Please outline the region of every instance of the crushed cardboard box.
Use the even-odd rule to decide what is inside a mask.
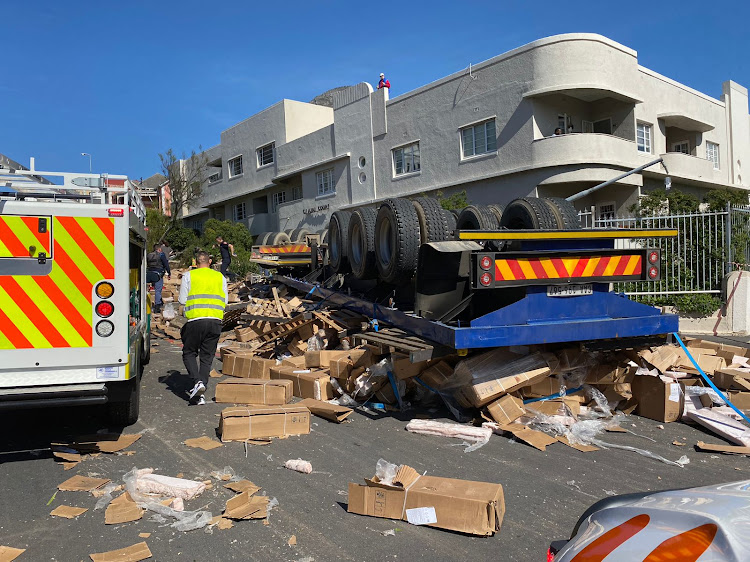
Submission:
[[[90,554],[91,562],[138,562],[152,557],[152,554],[145,542],[141,542],[128,547],[116,550],[99,553]]]
[[[406,465],[401,465],[392,484],[385,484],[376,477],[365,479],[365,484],[350,483],[348,489],[348,512],[363,515],[408,521],[416,525],[424,525],[482,536],[489,536],[500,530],[505,510],[503,491],[501,484],[486,483],[424,475]]]
[[[303,406],[294,405],[274,406],[259,406],[249,405],[245,407],[230,407],[222,410],[219,429],[222,441],[244,441],[250,439],[308,434],[310,430],[310,410]]]

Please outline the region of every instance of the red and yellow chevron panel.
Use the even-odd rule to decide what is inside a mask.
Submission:
[[[597,256],[556,257],[522,258],[504,258],[495,260],[495,281],[537,280],[542,279],[578,279],[627,276],[640,276],[643,268],[643,259],[641,255],[635,254],[625,254],[627,255]]]
[[[261,254],[276,254],[297,253],[301,253],[310,252],[310,247],[305,244],[295,244],[297,245],[275,246],[261,246],[259,250]]]
[[[37,258],[41,252],[50,257],[51,243],[50,221],[49,217],[0,215],[0,258]],[[44,226],[44,232],[40,232],[40,219]]]
[[[94,285],[102,280],[114,278],[114,218],[74,217],[60,216],[52,218],[52,268],[50,274],[45,276],[21,275],[0,275],[0,349],[84,348],[92,346],[92,295]],[[18,247],[28,232],[0,230],[0,241],[4,247]]]

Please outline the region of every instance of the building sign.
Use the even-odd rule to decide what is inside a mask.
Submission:
[[[306,214],[305,215],[328,210],[330,208],[330,204],[325,204],[317,206],[319,207],[315,208],[303,209],[303,214]]]

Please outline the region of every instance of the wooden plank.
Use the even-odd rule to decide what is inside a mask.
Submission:
[[[281,305],[277,289],[276,287],[272,287],[272,292],[277,310],[280,316],[284,316],[285,315]]]

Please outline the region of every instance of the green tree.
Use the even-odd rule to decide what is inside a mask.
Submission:
[[[181,215],[184,209],[197,201],[203,195],[203,187],[206,181],[205,172],[207,168],[207,158],[204,152],[197,153],[193,150],[189,157],[183,152],[181,159],[170,147],[166,152],[159,154],[162,172],[167,179],[167,184],[169,189],[170,223],[174,225],[178,224],[181,219]]]
[[[660,188],[650,192],[629,208],[629,211],[638,217],[646,217],[669,214],[674,215],[685,214],[699,211],[700,200],[691,194],[685,193],[677,189],[672,189],[668,191]]]
[[[210,219],[205,222],[203,234],[199,242],[200,248],[210,253],[216,263],[220,258],[220,252],[216,244],[216,237],[220,236],[226,241],[234,246],[236,257],[232,257],[231,271],[244,279],[249,272],[259,272],[259,267],[250,261],[253,238],[245,224],[229,221],[220,221],[216,219]]]
[[[710,211],[724,211],[728,202],[732,206],[748,206],[748,193],[745,191],[732,189],[725,187],[710,190],[704,197],[704,202],[707,203]]]
[[[454,193],[447,197],[444,195],[443,191],[437,191],[436,197],[443,209],[448,210],[461,210],[471,205],[468,199],[466,190],[462,190],[462,191]]]
[[[155,244],[163,241],[169,227],[170,223],[169,217],[165,216],[159,209],[153,208],[147,208],[146,211],[147,241],[147,251],[150,252]]]

